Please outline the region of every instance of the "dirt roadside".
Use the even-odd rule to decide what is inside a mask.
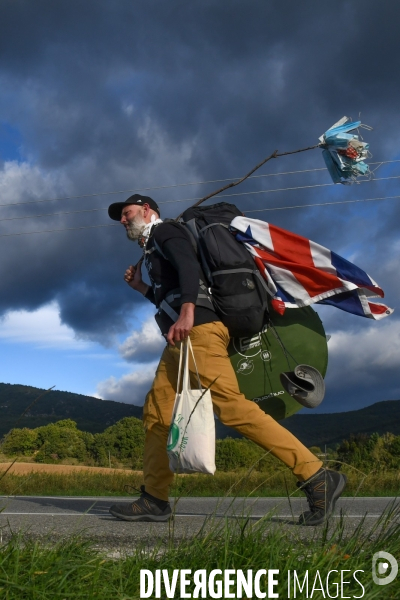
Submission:
[[[129,469],[117,469],[98,467],[79,466],[71,465],[48,464],[36,463],[30,463],[16,462],[11,468],[8,473],[18,475],[23,475],[34,472],[58,474],[69,474],[81,471],[85,471],[93,473],[98,473],[111,474],[116,472],[121,473],[131,474],[134,472]],[[9,463],[0,463],[0,475],[5,472],[12,463],[8,462]]]

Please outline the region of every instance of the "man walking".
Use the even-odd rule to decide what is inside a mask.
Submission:
[[[109,216],[123,225],[130,240],[137,241],[144,249],[144,259],[151,283],[149,287],[142,278],[140,261],[136,268],[131,265],[125,273],[125,280],[131,288],[142,294],[159,308],[156,319],[162,333],[168,341],[160,360],[152,387],[146,398],[143,415],[144,426],[146,431],[143,468],[144,480],[140,497],[132,502],[115,505],[110,508],[111,514],[123,520],[142,521],[165,521],[170,518],[171,510],[168,499],[169,488],[174,476],[170,470],[166,447],[175,396],[181,342],[190,336],[203,388],[210,386],[214,411],[222,423],[233,428],[275,456],[291,469],[298,480],[297,484],[306,494],[310,510],[301,515],[299,523],[306,525],[320,525],[331,512],[346,483],[345,476],[337,472],[324,469],[321,462],[293,435],[241,393],[227,351],[230,337],[227,329],[220,320],[200,283],[202,272],[190,240],[183,226],[172,221],[162,222],[157,204],[151,197],[135,194],[123,202],[114,203],[109,208]]]

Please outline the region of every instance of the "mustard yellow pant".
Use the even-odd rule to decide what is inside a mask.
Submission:
[[[218,377],[211,389],[214,411],[223,424],[233,428],[275,456],[288,466],[299,480],[303,481],[314,475],[323,464],[294,436],[271,417],[263,412],[256,403],[246,399],[239,389],[235,373],[228,356],[227,349],[229,342],[228,330],[220,321],[193,327],[190,336],[197,365],[203,387],[208,387],[213,380]],[[146,432],[144,456],[144,481],[146,491],[159,499],[168,500],[169,487],[173,479],[173,473],[170,471],[166,448],[168,434],[176,392],[180,349],[180,343],[173,347],[168,345],[163,352],[151,390],[147,395],[144,407],[143,419]],[[190,364],[191,378],[194,365]],[[196,381],[193,375],[193,388]]]

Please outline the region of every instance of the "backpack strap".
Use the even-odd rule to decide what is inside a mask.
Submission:
[[[180,288],[175,288],[169,292],[160,304],[159,309],[163,310],[175,323],[179,316],[179,314],[173,309],[180,306],[179,300],[181,297],[181,293]],[[199,282],[199,289],[195,305],[204,307],[213,310],[215,310],[209,289],[207,287],[200,277]],[[155,239],[153,239],[153,246],[149,249],[145,248],[144,253],[148,255],[156,251],[166,260],[169,260],[162,251],[161,248]],[[186,232],[191,242],[197,255],[197,244],[191,229],[187,229],[185,228]]]
[[[168,294],[162,301],[159,308],[165,312],[175,323],[178,318],[178,313],[173,309],[180,306],[179,300],[181,297],[180,288],[175,288],[168,293]],[[200,278],[199,283],[199,291],[195,305],[214,310],[214,306],[209,292],[203,281]]]
[[[181,218],[180,222],[185,228],[191,240],[195,252],[199,259],[200,264],[204,274],[211,287],[213,281],[213,277],[207,261],[204,255],[201,245],[198,244],[201,231],[198,231],[195,218],[193,218],[185,222]]]
[[[177,312],[170,306],[166,300],[162,300],[162,301],[159,308],[165,312],[172,320],[173,322],[177,321],[179,316]]]

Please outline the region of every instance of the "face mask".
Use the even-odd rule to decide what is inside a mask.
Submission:
[[[321,148],[323,148],[322,154],[329,173],[334,183],[350,184],[355,182],[358,176],[372,176],[368,165],[363,161],[371,156],[369,152],[369,144],[359,140],[359,135],[353,133],[361,127],[370,130],[370,127],[362,124],[361,121],[351,122],[348,117],[344,117],[336,123],[319,138]]]

